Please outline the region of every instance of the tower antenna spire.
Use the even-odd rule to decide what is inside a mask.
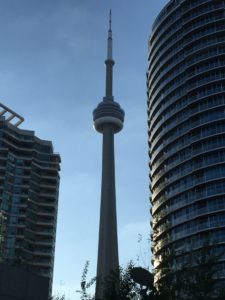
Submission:
[[[110,8],[109,15],[109,27],[108,31],[107,48],[107,58],[105,62],[106,68],[106,94],[104,100],[109,100],[113,101],[113,67],[114,63],[113,56],[113,49],[112,30],[112,12]]]
[[[110,8],[109,15],[109,26],[108,33],[107,48],[107,60],[111,60],[112,62],[112,45],[113,47],[112,42],[112,12]]]
[[[112,27],[111,29],[112,25],[112,11],[110,8],[109,17],[109,31],[111,31]]]

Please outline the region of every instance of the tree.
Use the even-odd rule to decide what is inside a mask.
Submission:
[[[63,296],[53,296],[48,299],[50,300],[66,300],[65,295],[61,295]]]
[[[104,293],[104,300],[137,300],[141,299],[152,300],[164,300],[152,284],[151,281],[148,288],[144,289],[132,279],[131,272],[134,266],[133,262],[129,262],[125,268],[119,267],[117,271],[112,272],[106,279],[104,284],[105,288]],[[78,292],[81,294],[81,300],[93,300],[96,298],[92,295],[87,291],[95,282],[96,278],[94,278],[87,283],[87,277],[89,262],[86,262],[83,272],[82,276],[81,285],[81,290],[76,292]]]
[[[218,286],[217,271],[218,273],[218,264],[222,253],[217,255],[214,252],[214,248],[207,243],[200,249],[184,253],[182,255],[183,262],[178,265],[175,264],[177,257],[176,253],[171,253],[163,256],[162,262],[159,267],[161,271],[161,276],[157,283],[157,288],[160,295],[166,299],[170,300],[211,300],[215,299],[220,300],[224,300],[224,289]]]
[[[131,279],[130,271],[133,266],[133,264],[131,261],[126,268],[119,267],[117,271],[111,273],[105,280],[104,287],[105,285],[104,296],[104,300],[119,300],[138,299],[138,295],[140,294],[140,289],[136,283]],[[87,277],[89,265],[89,262],[86,262],[82,275],[81,282],[81,290],[77,291],[81,294],[81,300],[94,300],[95,296],[90,294],[89,290],[91,286],[96,282],[96,277],[87,282]]]
[[[94,295],[91,295],[89,291],[88,291],[91,286],[96,282],[96,277],[93,278],[89,281],[87,281],[87,277],[89,265],[90,264],[89,261],[86,261],[83,271],[81,281],[81,290],[75,291],[81,294],[81,300],[93,300],[95,299]]]
[[[112,272],[105,280],[105,288],[103,300],[182,300],[225,300],[225,290],[223,287],[219,287],[217,277],[218,269],[217,265],[224,253],[215,254],[212,244],[206,244],[201,248],[193,250],[193,246],[191,251],[184,253],[175,253],[171,251],[163,254],[161,262],[156,272],[158,279],[155,275],[155,282],[150,284],[144,289],[132,279],[131,270],[135,267],[131,261],[125,268],[120,267],[116,272]],[[90,293],[89,288],[96,282],[96,277],[89,281],[87,281],[89,262],[86,262],[82,275],[81,286],[81,290],[77,292],[81,293],[81,300],[94,300],[95,296]],[[178,256],[182,257],[179,262]]]
[[[137,299],[140,294],[140,288],[139,288],[137,283],[134,282],[131,276],[131,271],[134,266],[132,262],[129,262],[126,268],[119,267],[117,271],[116,272],[112,272],[106,279],[105,284],[104,299],[111,300],[122,300],[133,299]]]

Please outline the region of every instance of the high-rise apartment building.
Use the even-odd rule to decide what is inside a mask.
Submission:
[[[165,253],[171,250],[175,255],[174,259],[175,265],[185,260],[185,252],[196,251],[202,248],[208,243],[212,248],[214,253],[225,253],[225,0],[171,0],[160,13],[153,26],[149,42],[149,65],[147,74],[148,82],[148,111],[149,133],[151,188],[152,192],[151,201],[152,205],[153,251],[154,269],[160,268]],[[223,255],[217,263],[218,270],[217,277],[225,281],[225,256]]]
[[[51,285],[53,270],[58,198],[60,159],[59,154],[54,153],[52,142],[39,139],[32,131],[19,129],[18,126],[24,119],[0,103],[0,210],[1,216],[0,220],[1,250],[0,254],[6,263],[27,266],[38,274],[48,277]],[[14,119],[16,122],[13,126]]]

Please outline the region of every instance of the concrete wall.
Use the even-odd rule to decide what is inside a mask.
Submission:
[[[21,268],[9,266],[4,264],[0,264],[0,300],[47,300],[48,298],[49,282],[48,278],[37,275],[32,271]]]

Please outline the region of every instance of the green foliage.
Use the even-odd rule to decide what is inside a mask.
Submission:
[[[116,271],[111,273],[106,279],[104,284],[105,288],[104,295],[104,300],[120,300],[139,299],[137,295],[140,295],[140,289],[136,283],[131,279],[130,271],[133,267],[133,263],[131,261],[125,269],[121,267]],[[81,280],[81,290],[77,291],[81,294],[81,300],[94,300],[95,296],[90,294],[89,289],[96,281],[96,277],[87,282],[87,273],[88,275],[89,262],[87,261],[84,267]]]
[[[188,300],[225,300],[225,289],[221,288],[216,288],[217,282],[216,277],[218,270],[216,265],[219,261],[222,255],[215,255],[214,248],[207,245],[201,249],[200,249],[186,253],[182,253],[182,257],[185,258],[181,264],[177,265],[176,266],[174,257],[178,256],[174,253],[164,254],[162,261],[159,267],[161,273],[156,285],[149,285],[150,287],[144,289],[134,282],[131,276],[131,271],[134,266],[131,261],[125,268],[120,267],[116,272],[112,272],[106,279],[104,284],[105,288],[103,300]],[[89,263],[87,260],[82,274],[81,283],[81,290],[77,291],[81,294],[81,300],[94,300],[95,296],[88,291],[96,282],[96,277],[87,282]],[[53,300],[65,300],[65,296],[64,298],[53,298]]]
[[[61,295],[63,296],[54,296],[49,298],[49,300],[66,300],[65,295]]]
[[[133,267],[134,267],[132,262],[130,262],[124,270],[121,266],[116,272],[111,273],[106,280],[105,284],[104,299],[109,300],[121,300],[136,299],[140,293],[140,289],[136,283],[132,280],[130,272]]]
[[[137,242],[138,244],[139,252],[137,256],[137,263],[138,265],[142,265],[145,269],[149,270],[150,256],[151,256],[150,249],[151,248],[150,246],[151,240],[150,236],[146,238],[143,238],[142,234],[139,233],[138,236]]]
[[[89,261],[86,261],[83,271],[81,281],[81,290],[75,291],[81,294],[81,300],[93,300],[96,298],[88,292],[88,289],[95,283],[96,279],[97,278],[93,278],[89,281],[87,281],[87,277],[89,265],[90,264]]]
[[[178,266],[174,265],[174,257],[176,256],[174,253],[164,256],[160,265],[161,273],[160,278],[157,283],[157,288],[161,296],[168,300],[216,300],[224,300],[224,290],[217,287],[218,280],[217,279],[217,264],[221,256],[222,255],[217,255],[213,252],[214,248],[206,244],[203,248],[195,251],[190,251],[182,256],[184,260],[183,263]]]
[[[137,300],[141,299],[152,300],[164,300],[161,294],[160,296],[154,286],[150,289],[148,288],[144,290],[138,284],[134,282],[131,276],[131,271],[134,266],[131,261],[125,268],[120,267],[117,271],[111,273],[106,279],[104,283],[105,288],[104,293],[104,300]],[[95,282],[97,278],[93,278],[93,279],[87,283],[87,276],[88,272],[89,262],[86,262],[82,275],[81,284],[81,290],[76,292],[78,292],[81,294],[81,300],[94,300],[95,296],[89,294],[88,290]]]

